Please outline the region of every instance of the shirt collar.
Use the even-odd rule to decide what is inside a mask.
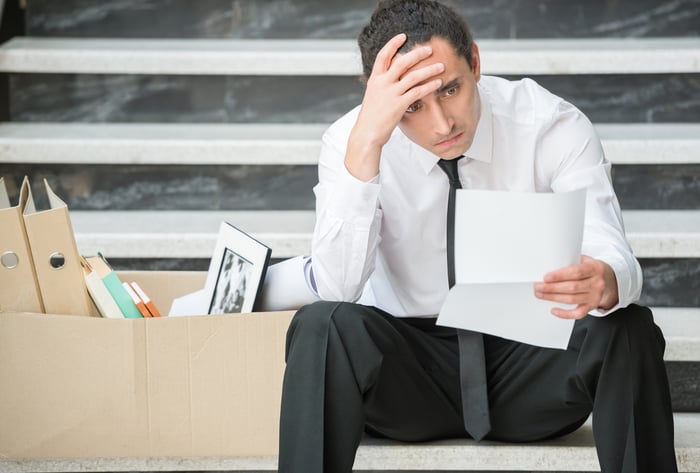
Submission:
[[[479,95],[481,106],[481,111],[474,138],[470,147],[464,154],[467,158],[490,164],[492,157],[492,150],[493,138],[491,105],[488,99],[487,92],[483,90],[481,86],[477,83],[477,88]],[[440,158],[434,154],[410,141],[402,132],[401,134],[410,144],[411,154],[415,156],[426,175],[431,172],[436,165]]]

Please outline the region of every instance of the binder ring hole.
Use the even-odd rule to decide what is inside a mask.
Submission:
[[[65,264],[65,258],[63,254],[59,252],[55,252],[49,256],[49,262],[50,266],[54,269],[61,269]]]
[[[11,251],[7,251],[0,256],[0,262],[5,268],[9,269],[13,269],[18,266],[19,258],[17,254]]]

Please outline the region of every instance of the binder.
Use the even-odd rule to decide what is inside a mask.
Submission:
[[[6,312],[15,311],[44,313],[44,307],[27,234],[22,216],[30,191],[28,177],[24,178],[20,189],[18,206],[11,206],[4,180],[0,176],[0,312]]]
[[[50,205],[47,210],[37,211],[30,187],[26,204],[23,211],[24,221],[45,311],[51,314],[65,314],[89,316],[100,316],[88,293],[67,206],[51,189],[46,179],[43,179]]]

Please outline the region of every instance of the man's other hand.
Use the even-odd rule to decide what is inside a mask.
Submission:
[[[586,316],[590,311],[598,309],[605,310],[612,308],[618,303],[618,290],[616,277],[611,267],[602,261],[583,255],[580,263],[553,271],[545,275],[543,282],[536,283],[534,287],[536,297],[545,300],[566,304],[576,305],[574,309],[553,308],[551,313],[559,317],[569,319],[580,319]]]

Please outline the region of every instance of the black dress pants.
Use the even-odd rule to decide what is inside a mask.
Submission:
[[[280,428],[279,473],[350,473],[363,432],[403,441],[420,441],[469,437],[463,426],[460,392],[458,342],[454,328],[436,326],[434,319],[396,318],[378,309],[357,304],[321,301],[299,309],[288,330]],[[547,349],[485,335],[485,352],[490,412],[492,428],[486,439],[513,442],[535,441],[563,435],[577,429],[592,412],[594,435],[602,473],[635,472],[672,473],[677,471],[673,443],[673,421],[667,377],[663,361],[664,339],[647,308],[633,305],[602,318],[589,316],[576,322],[568,350]]]

